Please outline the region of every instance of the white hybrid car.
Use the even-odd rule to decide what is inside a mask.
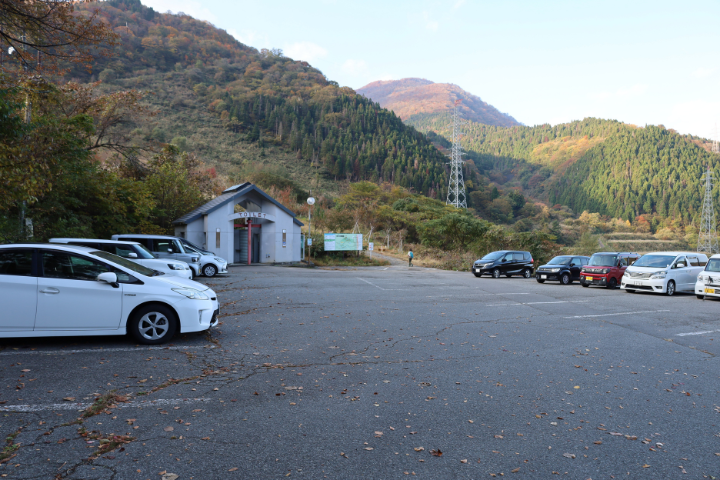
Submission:
[[[183,333],[204,331],[217,324],[219,309],[216,293],[207,287],[191,280],[168,276],[110,253],[86,247],[55,244],[15,244],[0,246],[0,303],[2,310],[0,317],[0,337],[33,337],[95,335],[131,335],[139,342],[145,344],[158,344],[166,342],[178,331]]]
[[[162,272],[167,275],[180,277],[189,279],[193,279],[193,272],[187,263],[178,260],[168,259],[158,259],[144,246],[136,242],[131,242],[97,239],[65,238],[53,238],[48,241],[55,243],[83,246],[112,253],[149,268]]]
[[[705,268],[698,274],[696,283],[695,284],[695,291],[697,298],[702,299],[709,297],[720,298],[720,254],[716,254],[711,256]]]
[[[621,288],[630,293],[637,291],[644,291],[667,294],[669,297],[677,292],[694,292],[698,275],[709,261],[705,254],[694,252],[655,252],[643,255],[631,266],[627,267],[621,281]]]

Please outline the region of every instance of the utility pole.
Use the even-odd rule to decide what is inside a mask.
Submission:
[[[719,251],[717,234],[716,229],[716,220],[712,197],[712,184],[713,174],[709,164],[707,170],[703,177],[705,180],[705,193],[702,211],[698,241],[697,251],[711,255]],[[715,152],[717,146],[717,140],[713,148]]]
[[[453,205],[457,208],[463,208],[467,209],[466,195],[462,167],[464,162],[462,159],[462,148],[460,144],[461,126],[466,122],[462,122],[459,113],[459,106],[462,100],[457,99],[455,102],[453,117],[453,124],[452,145],[450,167],[450,174],[447,199],[446,204]]]

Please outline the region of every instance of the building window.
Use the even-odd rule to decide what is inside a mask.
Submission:
[[[285,229],[283,229],[282,232],[282,247],[285,248],[286,248],[287,238],[287,234]]]
[[[216,248],[220,248],[220,239],[221,235],[220,228],[217,228],[216,231]]]

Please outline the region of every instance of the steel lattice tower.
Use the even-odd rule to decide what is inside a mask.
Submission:
[[[460,136],[462,135],[461,126],[466,122],[462,122],[459,113],[459,105],[462,100],[456,100],[453,116],[453,126],[452,145],[450,167],[450,175],[447,199],[446,204],[453,205],[457,208],[463,208],[467,209],[466,195],[462,167],[464,162],[462,159],[462,148],[460,144]]]
[[[719,251],[717,234],[716,229],[716,220],[712,198],[712,184],[713,174],[709,164],[707,170],[703,177],[705,180],[705,193],[698,239],[698,244],[697,251],[710,255]],[[717,147],[717,140],[714,144],[713,149],[715,151]]]

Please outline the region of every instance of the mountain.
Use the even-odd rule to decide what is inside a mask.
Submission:
[[[367,97],[380,104],[380,106],[391,110],[405,121],[427,117],[431,118],[437,114],[453,110],[456,100],[462,100],[460,107],[463,118],[484,124],[507,127],[521,125],[511,116],[498,110],[474,95],[453,84],[437,83],[424,79],[416,78],[406,78],[401,80],[381,81],[373,82],[357,90],[358,93]]]
[[[520,188],[524,193],[554,204],[567,205],[578,213],[585,210],[631,221],[641,215],[661,219],[670,217],[689,225],[700,216],[704,185],[701,179],[707,165],[712,167],[716,176],[720,173],[720,156],[708,151],[709,141],[689,135],[681,135],[662,126],[639,127],[612,120],[588,119],[558,125],[520,126],[507,128],[471,123],[465,127],[462,142],[479,171],[499,185]],[[419,130],[449,136],[449,114],[445,116],[414,123]],[[720,184],[714,188],[715,201],[720,200]]]
[[[307,189],[319,170],[322,191],[338,191],[338,181],[387,181],[427,195],[443,198],[446,186],[445,158],[424,135],[404,123],[393,113],[347,87],[340,87],[306,62],[291,60],[279,50],[256,50],[237,41],[224,31],[184,14],[159,13],[135,0],[108,0],[100,2],[77,4],[81,13],[97,9],[101,19],[111,25],[120,38],[111,57],[98,57],[92,73],[72,65],[66,78],[84,82],[101,80],[105,90],[138,88],[151,93],[146,99],[157,112],[153,125],[126,132],[139,144],[144,141],[171,142],[197,154],[221,173],[233,179],[265,169],[286,177]]]

